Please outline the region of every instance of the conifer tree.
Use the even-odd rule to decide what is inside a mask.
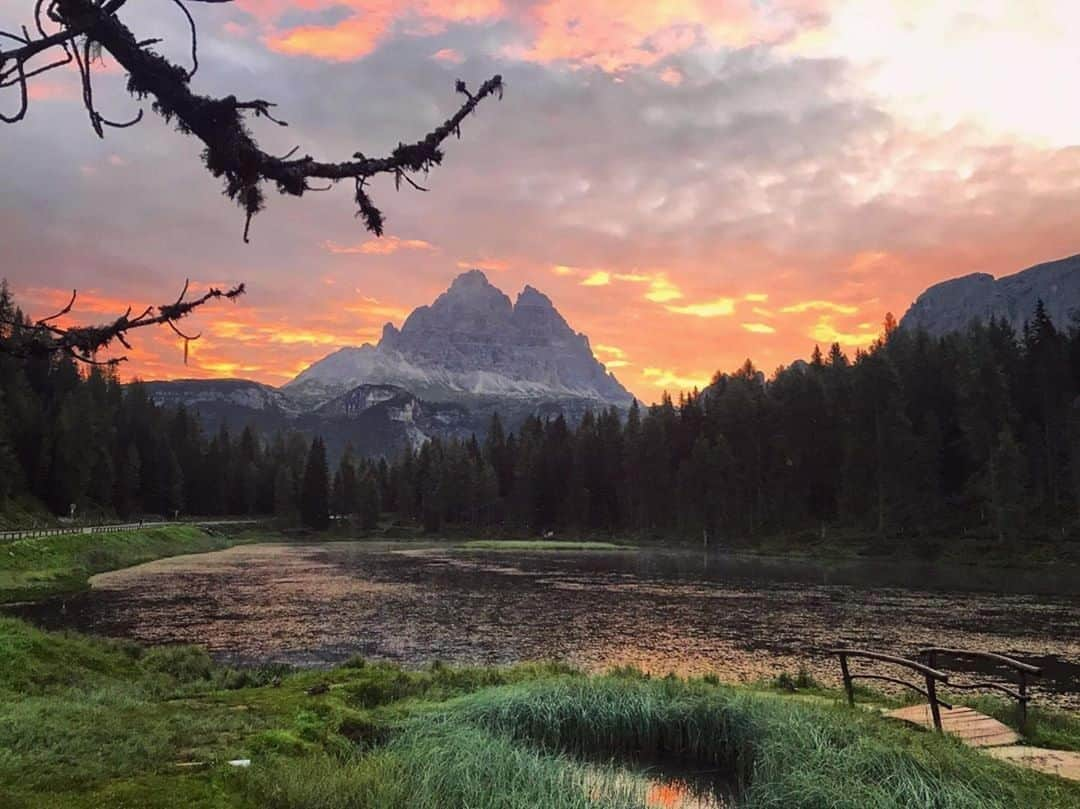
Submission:
[[[329,500],[330,492],[330,484],[325,445],[321,437],[316,437],[312,442],[305,467],[301,487],[301,493],[299,505],[301,519],[304,525],[315,530],[326,530],[330,524]]]

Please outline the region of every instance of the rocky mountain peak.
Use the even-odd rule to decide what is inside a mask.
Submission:
[[[530,286],[524,287],[514,303],[478,269],[459,274],[431,304],[415,308],[399,330],[388,323],[378,345],[344,349],[317,362],[285,386],[292,394],[316,405],[359,385],[398,385],[430,401],[452,401],[480,397],[508,397],[516,400],[575,399],[597,402],[598,406],[630,404],[631,396],[596,360],[584,335],[575,333],[547,295]]]
[[[514,306],[515,310],[522,307],[534,307],[554,310],[554,306],[550,298],[546,295],[530,285],[526,285],[518,295],[517,299]]]
[[[477,269],[473,269],[460,274],[452,282],[448,289],[437,298],[430,308],[435,309],[460,305],[489,309],[494,312],[504,311],[508,313],[512,308],[509,298],[489,281],[485,273]]]
[[[901,320],[901,327],[924,330],[936,336],[964,329],[974,320],[1005,319],[1018,334],[1032,317],[1038,300],[1043,300],[1050,319],[1060,328],[1068,328],[1074,312],[1080,310],[1080,254],[1071,257],[1038,265],[1014,274],[996,279],[987,273],[973,273],[935,284],[920,294]]]

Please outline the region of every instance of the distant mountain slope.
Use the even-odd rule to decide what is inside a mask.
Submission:
[[[949,280],[930,287],[920,295],[904,315],[900,325],[905,328],[922,329],[936,336],[964,329],[975,318],[985,322],[993,318],[1005,318],[1019,334],[1025,322],[1031,319],[1038,300],[1043,300],[1050,319],[1060,328],[1068,328],[1074,312],[1080,311],[1080,254],[1068,258],[1042,264],[996,280],[989,274],[977,273]]]
[[[493,397],[518,400],[581,399],[627,407],[633,397],[594,357],[586,335],[575,333],[545,295],[527,285],[514,302],[490,283],[482,272],[474,269],[457,277],[448,289],[429,306],[421,306],[411,313],[400,330],[388,323],[378,344],[343,348],[313,364],[282,389],[296,400],[312,408],[359,384],[389,384],[403,387],[427,400],[468,401]]]
[[[281,429],[291,422],[302,412],[302,408],[280,390],[265,384],[243,379],[186,379],[170,381],[152,381],[143,383],[151,399],[161,406],[174,407],[181,405],[199,413],[204,429],[213,433],[223,424],[238,428],[249,425],[265,432]]]
[[[520,293],[515,304],[476,270],[461,274],[433,304],[417,308],[399,329],[387,323],[378,346],[345,347],[318,361],[281,389],[246,380],[187,380],[145,383],[150,396],[161,405],[183,405],[198,413],[205,430],[216,431],[224,424],[234,431],[250,425],[265,433],[288,428],[323,436],[333,457],[349,442],[362,455],[391,455],[434,437],[465,437],[484,434],[495,412],[513,430],[530,414],[563,415],[574,422],[590,409],[629,406],[633,396],[594,358],[586,336],[573,331],[546,296],[529,286]]]

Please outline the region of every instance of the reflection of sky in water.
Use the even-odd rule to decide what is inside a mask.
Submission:
[[[96,577],[93,590],[59,603],[23,608],[22,613],[49,626],[61,625],[153,643],[200,642],[221,658],[247,663],[270,659],[305,665],[333,664],[355,654],[419,664],[436,659],[461,663],[507,663],[527,659],[561,659],[591,670],[631,664],[652,673],[717,674],[728,680],[750,680],[806,665],[820,679],[836,681],[836,664],[819,650],[840,643],[912,653],[923,644],[985,649],[1018,655],[1046,666],[1054,685],[1073,693],[1054,697],[1059,703],[1080,703],[1080,595],[1029,595],[1015,590],[1027,586],[1051,591],[1077,585],[1069,572],[1041,573],[1026,581],[1019,573],[873,562],[822,567],[808,562],[706,556],[697,552],[543,553],[456,553],[446,549],[352,543],[244,546],[213,554],[168,559]]]

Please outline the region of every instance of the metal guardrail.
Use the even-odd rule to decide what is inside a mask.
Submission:
[[[171,526],[183,525],[204,526],[255,524],[259,520],[200,520],[198,521],[175,521],[111,524],[92,526],[75,526],[45,527],[25,530],[0,532],[0,543],[10,542],[25,539],[69,535],[87,535],[122,532]]]

